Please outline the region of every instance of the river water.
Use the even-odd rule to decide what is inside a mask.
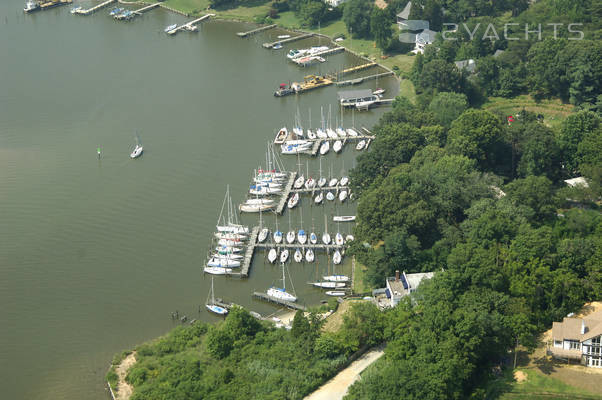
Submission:
[[[114,22],[106,9],[88,17],[71,15],[67,6],[24,16],[21,0],[0,1],[0,371],[3,399],[107,399],[104,377],[113,354],[165,333],[176,324],[170,317],[172,312],[212,322],[218,319],[197,308],[205,302],[211,280],[200,273],[228,183],[235,203],[244,199],[254,168],[264,164],[266,145],[280,126],[291,126],[298,108],[305,126],[320,124],[320,106],[326,118],[331,104],[332,125],[340,118],[336,104],[337,87],[329,87],[299,96],[278,99],[271,96],[278,83],[299,80],[306,74],[331,71],[362,62],[349,54],[332,55],[325,64],[303,70],[286,62],[283,52],[263,50],[261,44],[284,32],[273,30],[248,39],[237,38],[235,32],[252,28],[247,24],[212,21],[203,24],[195,35],[184,31],[171,38],[162,32],[166,25],[185,22],[185,17],[156,9],[129,23]],[[267,315],[276,308],[250,298],[253,291],[263,291],[280,278],[279,268],[268,264],[258,252],[247,280],[215,278],[215,294]],[[354,204],[311,207],[308,197],[301,199],[303,207],[290,213],[291,227],[311,230],[312,222],[321,233],[325,215],[354,213]],[[323,255],[318,264],[290,264],[288,270],[301,303],[316,304],[326,296],[305,284],[328,269]],[[357,151],[348,145],[341,156],[331,153],[322,159],[323,174],[340,175],[352,168]],[[387,108],[354,114],[355,126],[371,126]],[[137,161],[128,158],[137,130],[146,150]],[[301,157],[301,169],[318,176],[318,160]],[[396,82],[388,77],[377,82],[394,96]],[[350,226],[329,224],[329,231],[350,232]],[[288,230],[289,214],[278,218],[281,230]],[[305,47],[319,42],[315,39],[295,43],[293,47]],[[299,168],[296,157],[284,159],[289,168]],[[257,216],[243,216],[244,223],[257,224]],[[348,112],[343,116],[346,127],[352,124],[352,114]],[[375,89],[376,81],[359,86]],[[103,149],[100,161],[95,153],[98,146]],[[273,227],[273,216],[264,222]]]

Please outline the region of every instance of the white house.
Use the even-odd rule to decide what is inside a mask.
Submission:
[[[575,318],[565,317],[562,322],[554,322],[552,330],[553,344],[549,349],[550,354],[558,358],[579,360],[583,365],[591,367],[602,368],[602,348],[601,344],[602,336],[602,309],[596,312],[582,318]]]
[[[385,294],[389,301],[388,306],[395,307],[403,297],[415,291],[418,287],[423,279],[428,279],[433,278],[434,272],[420,273],[406,274],[405,270],[401,275],[398,269],[394,277],[390,277],[386,279],[386,285]]]

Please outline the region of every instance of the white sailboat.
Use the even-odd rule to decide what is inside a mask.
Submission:
[[[331,238],[327,231],[328,231],[327,226],[327,220],[325,215],[325,231],[322,236],[322,242],[326,245],[330,244],[331,240]]]
[[[345,245],[344,244],[344,240],[343,235],[339,232],[337,232],[335,236],[335,241],[336,245],[341,246]]]
[[[291,230],[291,231],[288,232],[287,235],[286,239],[289,244],[290,244],[294,243],[295,239],[295,232]]]
[[[214,253],[213,255],[212,253],[212,258],[218,259],[222,259],[227,260],[227,259],[236,260],[240,260],[244,257],[242,255],[238,254],[224,254]]]
[[[280,261],[281,263],[285,263],[287,261],[289,254],[289,250],[285,248],[285,249],[282,250],[280,254]]]
[[[333,263],[336,265],[340,264],[342,260],[342,256],[339,250],[336,250],[333,256]]]
[[[347,186],[349,182],[349,178],[347,176],[343,176],[340,180],[340,185],[343,186]]]
[[[300,197],[298,192],[297,192],[293,194],[288,201],[287,207],[290,209],[294,208],[299,202]]]
[[[207,300],[206,305],[205,303],[207,309],[212,312],[219,315],[225,315],[229,312],[228,311],[227,309],[216,304],[215,302],[214,293],[213,278],[212,276],[211,285],[211,290]],[[211,299],[211,301],[209,301],[209,296]]]
[[[316,182],[312,177],[308,177],[310,178],[305,182],[305,185],[306,189],[311,189],[315,187],[316,186]]]
[[[231,268],[213,267],[206,266],[204,269],[204,272],[207,273],[214,275],[224,275],[232,273],[233,270]]]
[[[279,244],[282,242],[283,238],[283,234],[278,228],[278,220],[276,217],[276,230],[273,234],[274,243]]]
[[[269,234],[269,230],[268,228],[265,228],[261,229],[258,235],[257,241],[260,243],[263,243],[267,238]]]
[[[328,191],[326,195],[326,199],[330,201],[333,201],[335,198],[335,194],[333,192],[329,191]]]
[[[316,196],[314,200],[315,204],[320,204],[323,200],[324,196],[323,192],[319,192]]]
[[[358,137],[359,135],[355,129],[351,128],[347,128],[346,131],[348,135],[348,136],[353,137]]]
[[[318,239],[317,235],[313,232],[310,235],[310,239],[309,239],[311,244],[315,244],[317,243]]]
[[[356,150],[359,151],[363,150],[366,144],[366,140],[362,139],[362,140],[358,142],[356,146]]]
[[[240,252],[242,249],[240,248],[228,246],[217,246],[215,249],[218,254],[223,255],[232,254]]]
[[[207,263],[207,266],[210,267],[231,268],[235,268],[240,267],[240,261],[231,259],[229,258],[223,258],[211,257]]]
[[[139,157],[142,155],[143,151],[143,147],[140,141],[138,134],[136,134],[136,145],[130,155],[130,158],[134,159]]]
[[[239,207],[240,212],[253,213],[265,211],[268,211],[274,208],[275,204],[243,204],[239,205]]]
[[[293,302],[297,301],[297,297],[291,293],[286,291],[285,280],[284,264],[282,264],[283,276],[282,280],[283,282],[283,288],[278,288],[273,286],[268,289],[266,293],[271,298],[278,300],[282,300],[286,301]]]
[[[310,248],[309,247],[306,251],[305,256],[306,261],[311,263],[312,262],[314,261],[315,257],[313,250]]]
[[[337,135],[341,138],[345,139],[347,136],[346,130],[341,127],[337,127],[336,130]]]
[[[338,183],[338,179],[336,178],[331,178],[328,184],[329,187],[333,187],[337,186]]]
[[[303,257],[301,250],[297,248],[294,254],[294,260],[298,263],[300,263],[302,261]]]
[[[303,229],[300,229],[298,233],[297,238],[300,244],[304,245],[307,241],[307,235]]]
[[[336,296],[338,297],[345,296],[345,292],[341,291],[326,291],[325,294],[329,296]]]
[[[320,146],[320,150],[319,150],[321,155],[324,155],[328,153],[330,149],[330,146],[329,141],[324,141]]]
[[[348,194],[347,190],[342,190],[339,194],[339,199],[341,203],[345,201],[347,199],[348,195]]]
[[[300,189],[303,185],[305,183],[305,179],[303,175],[299,175],[301,176],[297,177],[294,183],[293,187],[296,189]]]
[[[278,253],[276,249],[274,248],[273,248],[269,250],[268,255],[268,261],[273,264],[276,260],[278,257]]]
[[[346,242],[349,242],[354,240],[354,236],[350,234],[346,236],[345,239]]]
[[[246,235],[228,232],[217,232],[213,235],[218,239],[235,240],[243,241],[247,239]]]
[[[355,221],[356,217],[357,216],[334,216],[333,219],[333,221],[338,222],[348,222]]]
[[[342,149],[343,144],[341,140],[336,140],[333,145],[333,150],[336,152],[334,153],[339,153]]]

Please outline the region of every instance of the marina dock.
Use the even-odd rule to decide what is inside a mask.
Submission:
[[[187,29],[185,30],[193,31],[196,24],[205,20],[213,16],[215,16],[215,14],[207,14],[203,16],[180,26],[179,26],[172,30],[167,32],[169,35],[173,35],[182,30]]]
[[[391,71],[386,71],[388,72],[385,72],[368,76],[344,81],[337,81],[336,84],[338,86],[342,86],[358,84],[362,83],[368,80],[376,79],[382,77],[390,76],[395,74]]]
[[[267,294],[259,292],[253,292],[253,297],[258,298],[265,301],[278,304],[294,310],[298,310],[307,311],[307,307],[306,306],[291,302],[278,299],[274,299],[274,298],[267,296]]]
[[[273,24],[271,25],[265,26],[254,29],[250,31],[244,32],[238,32],[237,34],[238,36],[243,38],[263,31],[271,29],[277,26],[277,24]]]
[[[340,76],[355,72],[361,71],[375,66],[378,65],[374,62],[369,62],[371,63],[368,63],[352,67],[344,69],[337,74],[337,76]]]
[[[270,248],[282,249],[286,248],[292,250],[299,248],[304,250],[310,248],[314,250],[342,250],[344,247],[344,245],[330,244],[326,245],[322,243],[310,244],[312,243],[306,243],[304,246],[298,243],[294,243],[290,244],[287,242],[286,244],[284,239],[280,244],[264,243],[257,243],[254,248],[265,249],[272,249]]]
[[[290,194],[293,187],[294,182],[296,178],[297,173],[295,172],[290,172],[289,179],[285,187],[279,202],[276,209],[276,214],[281,215],[283,212],[288,200]]]
[[[85,15],[89,15],[113,3],[117,1],[118,0],[108,0],[95,6],[89,9],[81,9],[76,11],[77,14]]]
[[[41,10],[44,10],[58,6],[64,5],[73,3],[72,2],[72,0],[56,0],[52,1],[49,1],[43,2],[39,4]]]
[[[284,44],[300,40],[311,37],[315,35],[314,33],[306,33],[308,34],[304,34],[296,36],[295,36],[285,39],[284,39],[269,43],[264,43],[262,46],[267,49],[270,49],[274,47],[277,43]]]
[[[143,15],[141,14],[147,11],[160,6],[160,3],[156,2],[158,3],[154,3],[133,11],[134,14],[139,15]]]
[[[248,244],[246,249],[245,254],[239,275],[242,277],[248,277],[249,269],[253,258],[255,247],[257,243],[257,237],[260,230],[260,226],[255,226],[252,230],[250,235]]]

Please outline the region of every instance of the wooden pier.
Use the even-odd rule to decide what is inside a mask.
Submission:
[[[143,15],[141,14],[147,11],[160,6],[160,3],[156,2],[158,3],[154,3],[133,11],[134,14],[139,15]]]
[[[85,15],[89,15],[113,3],[117,1],[118,0],[108,0],[104,2],[93,7],[89,9],[82,9],[77,11],[76,13],[78,14]]]
[[[310,188],[308,189],[304,187],[299,189],[292,189],[291,192],[294,193],[312,193],[322,191],[331,191],[348,190],[348,186],[342,186],[339,185],[335,186],[331,186],[317,187]]]
[[[265,26],[254,29],[250,31],[244,32],[239,32],[236,34],[240,37],[244,37],[243,38],[254,34],[260,32],[271,29],[277,26],[277,24],[273,24],[271,25]]]
[[[394,75],[395,74],[391,71],[387,71],[389,72],[385,72],[372,75],[349,80],[341,81],[337,81],[336,84],[338,86],[342,86],[359,84],[364,82],[368,80],[376,79],[382,77]]]
[[[288,200],[291,191],[293,187],[294,182],[296,178],[297,173],[293,171],[289,173],[289,179],[285,187],[279,202],[276,209],[276,214],[281,215],[283,212]]]
[[[326,50],[313,54],[313,56],[318,56],[334,54],[345,50],[345,48],[343,47],[335,47],[327,50]]]
[[[260,226],[257,226],[252,229],[246,249],[245,254],[239,275],[246,278],[248,275],[249,269],[253,258],[255,247],[257,244],[257,237],[260,230]]]
[[[215,16],[215,14],[206,14],[206,15],[179,26],[170,31],[166,32],[168,33],[166,34],[173,35],[180,31],[185,29],[188,30],[192,30],[192,27],[196,25],[196,24],[205,20],[213,16]]]
[[[270,49],[278,43],[283,44],[292,42],[300,40],[311,37],[315,35],[314,33],[306,33],[308,34],[297,35],[299,36],[294,36],[290,38],[284,39],[269,43],[264,43],[262,46],[267,49]]]
[[[375,62],[372,62],[368,63],[352,67],[344,69],[337,74],[339,76],[345,75],[351,73],[360,71],[373,67],[377,65]]]
[[[273,298],[268,296],[267,294],[259,292],[253,292],[253,297],[258,298],[262,300],[280,305],[281,305],[294,310],[298,310],[307,311],[307,307],[303,305],[291,302]]]

